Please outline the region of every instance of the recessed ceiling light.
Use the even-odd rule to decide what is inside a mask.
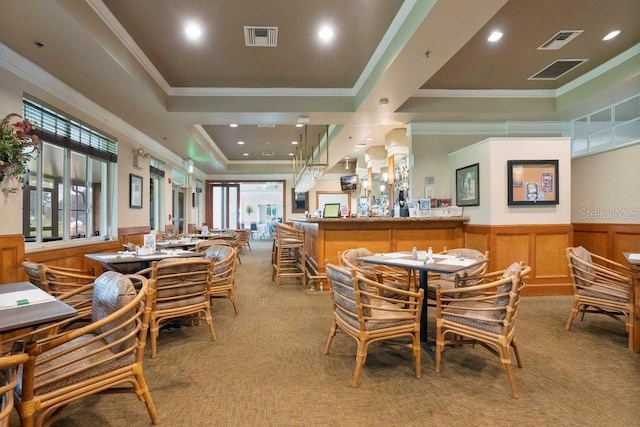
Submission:
[[[364,139],[368,141],[370,141],[374,139],[372,137],[368,137]]]
[[[289,156],[294,156],[294,153],[288,153]]]
[[[234,123],[228,125],[233,128],[237,128],[238,126],[238,124]]]
[[[496,30],[491,33],[487,40],[490,42],[496,42],[502,38],[503,34],[502,32]]]
[[[318,33],[318,37],[322,42],[327,43],[331,41],[333,39],[334,35],[334,31],[332,27],[328,25],[324,24],[320,29]]]
[[[300,128],[304,126],[302,123],[297,123],[295,126],[298,128]]]
[[[296,145],[300,142],[296,141],[291,141],[292,146],[293,145]]]
[[[620,34],[620,30],[616,30],[609,33],[605,36],[604,36],[602,40],[606,41],[610,40],[614,38]]]
[[[198,24],[194,22],[191,22],[187,23],[184,30],[186,35],[188,39],[193,41],[197,40],[201,37],[202,33],[202,27]]]
[[[249,156],[249,153],[243,153],[243,156]]]
[[[239,145],[243,145],[246,143],[243,141],[237,141],[237,144]]]

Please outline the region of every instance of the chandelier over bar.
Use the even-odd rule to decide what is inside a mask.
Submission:
[[[328,163],[329,155],[328,151],[329,143],[329,126],[324,127],[323,131],[318,133],[317,143],[312,146],[309,141],[308,126],[305,125],[304,132],[304,138],[301,134],[301,143],[298,148],[293,164],[294,172],[294,188],[296,193],[302,193],[310,191],[315,186],[316,180],[319,176],[323,175]],[[319,158],[323,155],[324,161]]]

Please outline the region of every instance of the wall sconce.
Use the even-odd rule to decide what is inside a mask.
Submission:
[[[193,160],[189,159],[187,161],[187,168],[189,173],[193,173],[194,168],[194,164]]]
[[[139,163],[139,158],[142,157],[146,159],[148,159],[151,153],[145,152],[143,148],[138,148],[134,150],[133,164],[135,168],[140,168]]]

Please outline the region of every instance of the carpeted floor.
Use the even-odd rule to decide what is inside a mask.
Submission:
[[[159,340],[158,359],[145,359],[145,374],[163,426],[356,426],[575,426],[640,425],[640,356],[626,349],[626,338],[623,326],[603,316],[588,316],[584,322],[576,321],[570,333],[564,329],[571,301],[569,297],[528,297],[521,304],[516,332],[525,368],[515,370],[521,398],[511,398],[506,377],[497,358],[481,347],[450,348],[444,352],[442,373],[434,372],[434,360],[424,354],[422,379],[415,379],[411,351],[401,346],[373,345],[364,368],[360,388],[349,387],[355,361],[356,342],[342,334],[337,335],[329,356],[322,353],[330,324],[331,310],[329,293],[305,290],[297,281],[286,281],[277,289],[270,279],[270,241],[252,241],[253,252],[244,252],[237,274],[238,316],[234,314],[230,301],[222,299],[213,301],[213,313],[218,340],[211,342],[205,325],[162,332]],[[88,398],[67,408],[54,426],[146,426],[150,424],[144,405],[131,394],[116,394]],[[11,425],[19,425],[14,413]]]

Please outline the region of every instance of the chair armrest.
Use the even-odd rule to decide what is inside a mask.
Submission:
[[[625,275],[633,275],[633,270],[629,267],[604,257],[598,255],[594,253],[591,253],[592,260],[596,260],[599,262],[595,264],[607,269],[615,271],[619,270],[623,270]]]

